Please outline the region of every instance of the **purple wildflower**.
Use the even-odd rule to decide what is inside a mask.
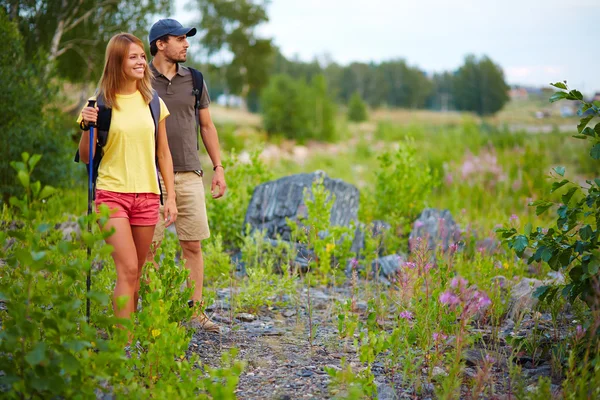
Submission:
[[[446,291],[440,295],[439,300],[441,303],[450,306],[452,306],[456,305],[460,303],[460,299],[450,291]]]
[[[408,311],[404,311],[399,314],[399,316],[400,318],[405,319],[409,321],[411,321],[413,319],[413,315],[412,312]]]
[[[461,277],[457,277],[453,278],[450,285],[452,288],[456,288],[458,287],[459,289],[466,288],[467,284],[468,286],[468,281]]]
[[[447,339],[447,335],[443,334],[445,333],[438,332],[434,332],[432,335],[433,341],[436,342],[439,340],[442,341]]]

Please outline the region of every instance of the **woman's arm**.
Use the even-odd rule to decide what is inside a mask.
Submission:
[[[160,172],[166,189],[167,201],[164,205],[164,215],[166,226],[170,225],[177,219],[176,196],[174,186],[174,179],[173,164],[168,142],[166,130],[166,123],[164,118],[163,120],[159,122],[157,140],[157,155]]]

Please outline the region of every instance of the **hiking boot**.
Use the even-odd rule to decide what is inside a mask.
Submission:
[[[219,325],[218,325],[209,319],[207,315],[203,312],[199,313],[201,314],[192,317],[192,322],[197,323],[202,330],[206,332],[215,333],[220,333],[220,329]]]

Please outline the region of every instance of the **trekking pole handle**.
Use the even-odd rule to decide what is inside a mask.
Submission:
[[[94,108],[96,103],[96,100],[88,100],[88,102],[87,106],[90,107]],[[94,122],[90,122],[89,125],[91,127],[96,126],[96,123]]]

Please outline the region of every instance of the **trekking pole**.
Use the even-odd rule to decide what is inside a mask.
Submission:
[[[92,213],[93,187],[93,165],[94,159],[93,154],[95,142],[93,141],[94,137],[94,131],[95,123],[90,121],[89,128],[89,151],[88,174],[88,207],[87,211],[88,219],[88,233],[92,233],[92,226],[90,217]],[[89,295],[91,288],[91,274],[92,264],[90,261],[90,267],[87,272],[86,283],[86,319],[89,324],[90,318],[90,300]],[[87,245],[87,252],[88,260],[91,260],[91,246]],[[88,107],[95,107],[95,100],[88,100]]]

